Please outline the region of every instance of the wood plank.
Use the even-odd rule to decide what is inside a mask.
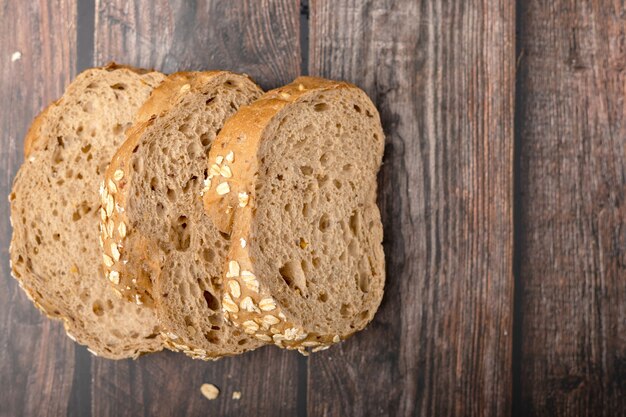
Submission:
[[[547,2],[532,0],[519,4],[519,96],[517,114],[520,148],[519,203],[519,279],[521,295],[520,356],[522,367],[516,389],[515,407],[520,416],[614,416],[626,414],[626,108],[624,103],[626,75],[624,40],[626,33],[626,7],[623,2],[604,0]]]
[[[217,0],[198,2],[158,0],[109,1],[97,0],[96,4],[95,59],[98,65],[113,60],[129,62],[139,66],[155,68],[168,73],[183,70],[226,69],[249,74],[264,88],[272,88],[289,82],[298,75],[300,68],[299,17],[299,0],[241,0],[224,2]]]
[[[197,2],[156,0],[106,1],[96,0],[94,57],[97,65],[112,60],[145,67],[153,67],[166,72],[194,69],[227,69],[248,73],[266,89],[291,81],[300,70],[299,28],[299,2],[294,0],[264,1],[243,0],[224,2],[217,1]],[[264,348],[249,354],[209,363],[189,359],[182,355],[163,353],[143,357],[136,361],[114,362],[94,359],[93,416],[178,415],[250,415],[295,416],[306,412],[306,389],[298,389],[302,382],[306,383],[306,361],[297,354],[272,348]],[[200,393],[200,385],[205,382],[217,385],[222,390],[218,400],[208,401]],[[234,390],[243,393],[240,400],[232,400]]]
[[[329,351],[312,356],[309,361],[309,415],[342,416],[350,415],[505,416],[511,411],[512,310],[513,306],[512,246],[513,242],[512,201],[515,9],[510,0],[436,2],[425,0],[351,0],[338,3],[332,0],[313,0],[310,5],[310,72],[316,75],[349,80],[364,88],[379,108],[387,138],[384,165],[379,177],[379,203],[384,224],[387,271],[386,293],[380,310],[368,329]]]
[[[51,416],[66,415],[71,407],[79,408],[75,394],[81,390],[76,383],[78,371],[75,375],[75,345],[66,337],[61,323],[48,320],[32,305],[10,274],[8,255],[11,232],[8,216],[9,206],[6,196],[10,193],[13,178],[23,159],[23,139],[33,117],[51,101],[59,97],[75,72],[76,48],[76,5],[74,1],[54,0],[43,2],[20,2],[0,0],[0,92],[0,125],[4,131],[0,138],[0,213],[0,251],[2,260],[0,270],[0,378],[0,416]]]

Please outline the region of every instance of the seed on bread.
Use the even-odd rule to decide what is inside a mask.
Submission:
[[[235,298],[239,298],[241,295],[241,289],[239,283],[235,280],[230,280],[229,282],[229,286],[231,295]]]
[[[230,313],[235,313],[239,312],[239,308],[228,293],[226,293],[223,298],[222,301],[222,306],[224,310]]]
[[[219,172],[222,177],[227,178],[231,178],[232,176],[232,171],[230,167],[226,165],[224,165],[219,168]]]
[[[216,191],[218,195],[224,195],[229,193],[230,191],[230,187],[228,183],[229,182],[222,182],[216,187]]]
[[[244,238],[240,238],[240,244],[241,248],[245,248],[247,243],[247,242]]]
[[[113,266],[113,261],[111,257],[104,253],[103,252],[102,256],[104,264],[109,268]]]
[[[216,162],[217,164],[221,164],[223,162],[224,158],[223,156],[219,155],[216,158]]]
[[[116,285],[119,285],[120,281],[119,277],[119,273],[120,272],[113,270],[109,272],[109,280]]]
[[[113,193],[117,193],[117,188],[114,182],[113,181],[109,179],[108,182],[108,189]]]
[[[119,261],[120,257],[120,252],[119,252],[117,244],[114,242],[113,241],[110,245],[111,254],[113,259],[115,262]]]
[[[258,339],[265,342],[272,342],[272,338],[268,335],[261,333],[256,333],[255,336]]]
[[[118,234],[120,238],[124,238],[126,235],[126,230],[127,232],[126,225],[123,221],[120,221],[119,225],[118,226]]]
[[[239,207],[244,207],[248,204],[249,198],[249,196],[247,192],[239,192],[238,195]]]
[[[226,277],[229,278],[234,277],[238,277],[240,273],[240,267],[239,263],[235,260],[231,260],[228,264],[228,271]]]
[[[264,298],[259,301],[259,308],[264,311],[271,311],[276,309],[276,303],[274,299],[270,297],[266,298]]]
[[[124,173],[123,170],[119,169],[116,169],[113,174],[113,178],[115,181],[119,181],[124,177]]]

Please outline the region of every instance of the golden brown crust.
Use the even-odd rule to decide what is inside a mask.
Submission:
[[[255,178],[259,168],[257,153],[264,137],[271,137],[277,126],[276,120],[280,119],[281,112],[294,103],[313,99],[326,91],[341,89],[359,89],[352,84],[313,77],[300,77],[288,85],[268,92],[250,105],[242,107],[226,124],[216,139],[209,155],[210,172],[204,196],[205,209],[221,231],[231,234],[231,247],[224,280],[225,287],[231,291],[225,293],[222,303],[225,315],[238,327],[242,326],[245,332],[261,340],[288,349],[298,349],[303,355],[310,346],[314,351],[323,350],[349,335],[324,335],[306,331],[300,326],[289,321],[278,304],[261,284],[255,275],[254,263],[246,246],[250,238],[255,208]],[[233,176],[223,176],[224,170]],[[381,129],[380,138],[384,137]]]

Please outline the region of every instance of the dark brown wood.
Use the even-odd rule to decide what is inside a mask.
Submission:
[[[0,385],[0,416],[51,416],[66,415],[69,408],[77,405],[73,402],[75,345],[66,337],[61,323],[48,320],[33,307],[10,274],[8,255],[11,232],[9,220],[9,205],[7,199],[13,178],[23,159],[23,138],[32,118],[50,101],[58,97],[73,75],[76,55],[75,46],[75,30],[76,4],[72,1],[20,2],[0,0],[0,104],[0,124],[2,131],[0,146],[0,240],[1,265],[0,272]]]
[[[388,142],[379,184],[379,201],[385,228],[385,249],[387,265],[386,293],[381,308],[369,328],[339,346],[309,360],[308,414],[331,416],[365,415],[398,416],[506,416],[511,410],[511,365],[513,293],[512,257],[513,239],[512,200],[515,9],[512,1],[460,1],[444,2],[424,0],[364,1],[315,0],[311,2],[310,49],[310,70],[312,74],[349,80],[366,89],[380,110]]]
[[[138,66],[151,67],[168,72],[193,69],[228,69],[249,74],[266,88],[278,86],[295,78],[300,70],[299,37],[299,2],[292,0],[268,1],[246,0],[224,2],[218,1],[197,2],[152,0],[116,1],[98,1],[96,7],[94,57],[97,65],[113,60]],[[298,389],[300,378],[306,383],[306,367],[296,353],[265,348],[246,355],[211,363],[191,360],[181,355],[163,353],[142,358],[137,361],[114,362],[98,359],[94,360],[93,375],[93,416],[222,415],[251,415],[295,416],[306,410],[306,390]],[[221,390],[220,398],[210,402],[200,394],[200,387],[204,382],[216,384]],[[243,393],[240,400],[232,400],[234,390]]]
[[[520,416],[626,416],[626,108],[624,103],[626,58],[624,47],[626,6],[620,1],[531,1],[519,2],[519,89],[517,119],[520,148],[518,233],[519,267],[521,364],[516,396],[516,410]]]
[[[168,73],[183,70],[226,69],[250,74],[263,88],[272,88],[289,82],[298,75],[300,69],[299,16],[299,0],[239,0],[233,1],[135,0],[131,1],[119,0],[110,1],[96,0],[96,6],[95,57],[96,63],[101,64],[113,60],[130,62],[139,66],[155,68]]]

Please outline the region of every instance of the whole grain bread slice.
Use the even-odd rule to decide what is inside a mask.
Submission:
[[[127,139],[114,157],[106,173],[106,181],[102,189],[101,229],[104,246],[103,261],[107,271],[106,276],[121,295],[138,304],[154,308],[173,349],[179,349],[196,358],[213,359],[226,355],[233,355],[259,346],[259,342],[249,338],[239,330],[225,325],[221,310],[222,287],[221,270],[230,242],[228,235],[219,232],[204,212],[201,193],[207,172],[206,156],[214,139],[226,120],[240,107],[259,97],[263,91],[247,77],[224,71],[208,72],[189,72],[173,74],[158,88],[137,114],[140,121],[129,130]]]
[[[384,137],[377,111],[365,92],[350,84],[303,76],[289,85],[269,92],[228,119],[209,154],[210,172],[204,197],[205,208],[221,231],[231,235],[231,244],[225,269],[225,290],[222,302],[224,313],[234,324],[260,340],[303,352],[308,347],[321,350],[365,327],[372,318],[382,298],[385,275],[382,245],[382,227],[376,200],[376,177],[383,155]]]
[[[124,138],[124,130],[131,124],[135,112],[165,76],[157,72],[110,64],[103,68],[90,69],[80,74],[67,88],[62,98],[48,106],[33,122],[25,140],[25,161],[15,177],[10,198],[13,232],[10,250],[12,273],[28,296],[47,316],[63,321],[68,335],[97,355],[113,359],[135,357],[142,353],[162,350],[163,343],[155,312],[125,302],[117,297],[105,282],[98,242],[99,208],[98,187],[111,157]]]

